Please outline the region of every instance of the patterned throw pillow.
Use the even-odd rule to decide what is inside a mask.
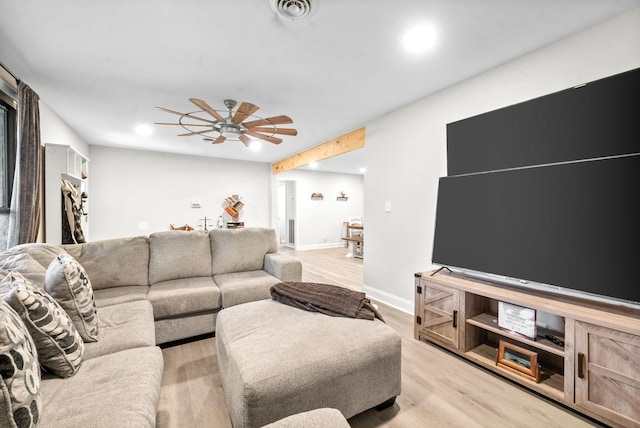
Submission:
[[[35,346],[23,322],[13,309],[5,301],[0,301],[0,426],[5,427],[28,428],[37,426],[41,408],[40,385],[41,374]]]
[[[57,256],[47,268],[45,279],[45,290],[59,303],[69,316],[85,342],[94,342],[98,340],[98,315],[91,283],[83,267],[70,255],[65,253]]]
[[[69,377],[76,373],[81,364],[84,350],[84,343],[73,323],[62,307],[49,295],[16,272],[12,272],[2,282],[11,281],[13,287],[11,292],[5,295],[4,299],[21,317],[35,343],[40,363],[44,368],[61,377]]]

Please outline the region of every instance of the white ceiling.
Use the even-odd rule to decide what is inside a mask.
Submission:
[[[356,129],[390,111],[640,5],[638,0],[311,0],[317,11],[307,20],[292,23],[281,20],[270,9],[270,0],[102,0],[28,1],[0,0],[0,62],[33,88],[45,103],[90,144],[272,163]],[[176,137],[181,128],[157,127],[151,137],[138,137],[133,130],[137,124],[174,121],[177,117],[153,108],[159,106],[185,112],[198,110],[187,100],[191,97],[203,99],[216,109],[224,109],[223,98],[248,101],[262,108],[255,114],[264,118],[287,113],[300,133],[277,146],[266,143],[260,152],[250,151],[237,141],[214,146],[197,137]],[[433,49],[419,56],[402,50],[400,40],[407,27],[426,22],[434,27],[438,38]],[[355,173],[365,164],[361,151],[320,163],[318,170]]]

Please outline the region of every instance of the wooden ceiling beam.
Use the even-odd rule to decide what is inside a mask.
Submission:
[[[290,157],[279,161],[272,164],[272,172],[274,175],[306,165],[312,162],[317,162],[355,150],[363,148],[365,144],[365,129],[364,127],[324,143],[301,152]]]

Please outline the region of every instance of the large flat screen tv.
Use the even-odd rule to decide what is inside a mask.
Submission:
[[[447,125],[447,151],[448,175],[455,175],[586,159],[640,152],[640,68],[620,74],[461,120]]]
[[[510,284],[540,287],[552,290],[640,308],[640,154],[609,158],[440,178],[439,183],[432,263],[474,274],[487,275],[494,280],[503,280]]]

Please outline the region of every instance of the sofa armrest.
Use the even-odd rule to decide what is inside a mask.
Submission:
[[[268,273],[278,278],[283,282],[300,282],[302,279],[302,263],[297,259],[292,256],[280,253],[266,253],[264,260],[264,270]]]

